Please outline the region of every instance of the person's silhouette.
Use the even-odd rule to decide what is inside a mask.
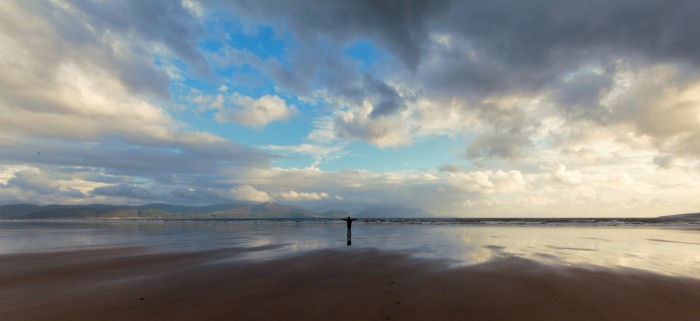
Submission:
[[[351,235],[352,220],[353,221],[358,219],[354,219],[349,216],[347,218],[341,219],[345,221],[346,221],[347,227],[347,235],[349,239]]]

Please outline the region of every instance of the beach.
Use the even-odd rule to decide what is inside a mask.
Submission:
[[[482,261],[456,265],[454,258],[411,255],[421,250],[409,251],[376,244],[363,244],[363,231],[358,227],[353,246],[343,245],[344,234],[329,246],[290,252],[290,244],[247,239],[243,244],[192,249],[169,250],[165,247],[123,246],[105,246],[55,249],[50,251],[8,251],[0,256],[0,320],[388,320],[697,320],[700,310],[700,279],[691,276],[632,268],[536,259],[510,253],[507,248],[486,248],[494,254]],[[337,225],[312,226],[315,238],[323,231],[342,231]],[[594,258],[595,251],[577,251]],[[180,225],[176,230],[182,237],[186,237]],[[272,230],[276,228],[258,226],[253,229]],[[390,227],[402,231],[405,227]],[[694,244],[684,244],[689,250]]]
[[[238,251],[216,251],[192,254],[145,254],[136,249],[112,249],[9,256],[4,258],[0,279],[0,320],[358,320],[696,320],[700,309],[700,280],[663,276],[637,271],[616,271],[550,266],[512,257],[464,268],[449,268],[436,262],[369,250],[339,252],[321,251],[274,261],[209,263],[218,259],[238,255]]]

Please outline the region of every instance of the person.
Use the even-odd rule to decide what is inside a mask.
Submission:
[[[347,218],[341,219],[345,221],[346,221],[347,227],[347,236],[350,237],[351,235],[352,220],[353,221],[357,220],[358,219],[354,219],[349,216]]]

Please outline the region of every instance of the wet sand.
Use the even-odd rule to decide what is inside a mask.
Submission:
[[[547,265],[518,257],[504,256],[483,264],[451,269],[445,262],[410,258],[399,254],[370,249],[326,250],[266,261],[234,260],[256,248],[205,251],[192,253],[152,253],[139,247],[36,254],[9,254],[0,256],[0,320],[377,320],[697,320],[700,313],[700,280],[658,275],[647,272]]]

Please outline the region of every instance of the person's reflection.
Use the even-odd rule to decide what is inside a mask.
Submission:
[[[352,236],[348,235],[347,240],[347,246],[351,246],[352,244],[351,237]]]

